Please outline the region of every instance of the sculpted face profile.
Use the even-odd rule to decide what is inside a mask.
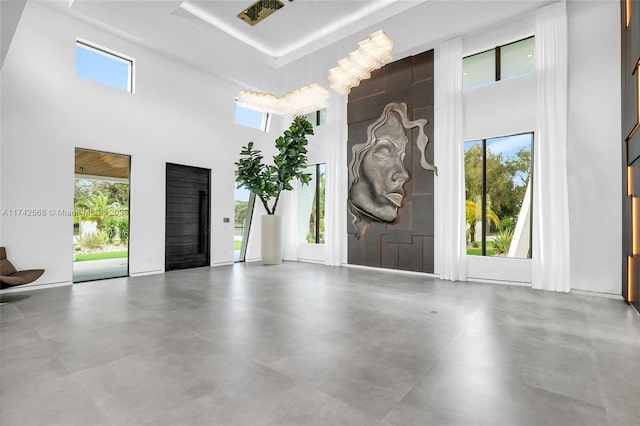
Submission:
[[[421,164],[424,169],[436,171],[436,167],[426,162],[425,153],[428,141],[424,129],[427,123],[426,119],[411,121],[407,119],[407,106],[403,103],[391,103],[385,107],[380,117],[367,128],[367,142],[352,146],[352,157],[349,167],[349,206],[356,232],[356,238],[362,239],[366,233],[371,222],[394,223],[397,219],[397,210],[401,207],[405,195],[404,185],[410,178],[409,172],[403,162],[408,141],[405,130],[415,127],[420,128],[417,144],[422,154]]]

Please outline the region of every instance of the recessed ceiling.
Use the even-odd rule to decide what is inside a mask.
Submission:
[[[238,14],[237,17],[251,26],[258,24],[278,10],[284,7],[284,3],[279,0],[258,0],[249,7]]]
[[[405,9],[416,5],[424,1],[375,0],[329,1],[311,1],[300,0],[293,2],[287,2],[285,6],[259,25],[249,27],[241,21],[229,18],[238,15],[238,1],[217,1],[187,0],[180,4],[180,10],[223,32],[268,57],[288,63],[287,56],[296,59],[301,56],[295,53],[308,54],[335,41],[335,36],[338,35],[342,38],[361,29],[363,23],[370,22],[370,18],[380,20]]]

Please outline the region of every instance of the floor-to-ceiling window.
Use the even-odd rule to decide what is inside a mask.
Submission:
[[[298,242],[304,242],[312,244],[324,244],[325,240],[325,182],[326,164],[316,164],[308,167],[305,172],[311,174],[311,181],[307,184],[298,183]]]
[[[251,224],[255,195],[243,187],[235,188],[234,215],[234,262],[241,262],[245,260],[248,240]]]

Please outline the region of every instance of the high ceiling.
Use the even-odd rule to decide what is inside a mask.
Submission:
[[[323,0],[319,1],[299,0],[292,2],[284,0],[284,6],[261,22],[252,27],[236,17],[238,13],[251,4],[252,0],[218,1],[187,0],[181,3],[175,15],[190,16],[212,26],[254,49],[268,61],[272,58],[274,66],[281,66],[291,61],[311,53],[361,29],[371,24],[382,20],[425,1],[421,0],[406,1],[390,0],[362,1],[363,0],[333,1]]]
[[[479,29],[532,10],[553,0],[341,0],[282,0],[284,6],[253,27],[236,17],[256,0],[35,0],[42,4],[136,43],[245,87],[269,90],[272,80],[284,92],[311,82],[326,80],[326,71],[372,32],[382,28],[394,39],[396,60],[408,54],[417,53],[416,49],[433,48],[437,41]]]

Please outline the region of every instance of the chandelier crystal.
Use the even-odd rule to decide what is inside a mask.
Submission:
[[[350,92],[351,88],[359,85],[360,81],[370,78],[371,72],[379,68],[385,63],[390,61],[393,57],[392,49],[393,47],[393,42],[384,31],[380,30],[370,35],[368,39],[358,43],[358,49],[349,53],[347,57],[339,60],[336,67],[329,70],[329,83],[332,90],[342,95],[346,95]]]
[[[238,102],[249,108],[263,112],[279,115],[292,116],[304,115],[328,106],[330,94],[329,90],[316,82],[292,91],[282,96],[278,97],[268,93],[243,90],[238,93]]]

